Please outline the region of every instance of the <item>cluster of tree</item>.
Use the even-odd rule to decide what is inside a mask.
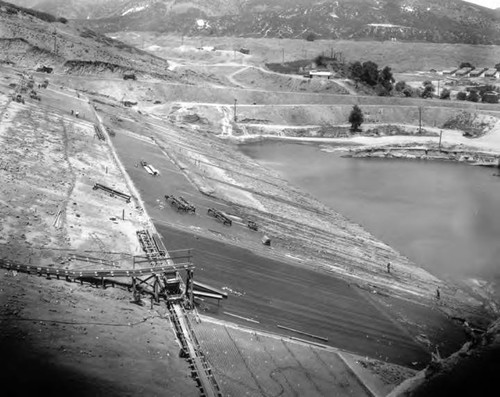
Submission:
[[[498,103],[498,95],[491,95],[487,93],[493,92],[497,92],[497,88],[492,85],[484,85],[486,86],[481,86],[476,89],[471,89],[467,92],[461,91],[457,93],[457,100],[465,101],[478,102],[480,101],[490,103]]]
[[[460,69],[464,68],[468,68],[475,69],[475,65],[474,67],[471,63],[467,62],[462,62],[459,66]]]
[[[413,88],[404,81],[398,81],[395,86],[395,91],[407,97],[433,98],[436,91],[436,86],[429,80],[427,80],[422,83],[422,88]],[[450,99],[451,95],[451,90],[444,88],[439,94],[439,99]]]
[[[369,86],[374,88],[378,95],[382,96],[386,96],[391,94],[395,80],[392,73],[391,68],[387,66],[380,70],[379,69],[377,64],[371,61],[367,61],[363,63],[357,61],[350,64],[348,70],[349,77],[358,83],[361,82]]]

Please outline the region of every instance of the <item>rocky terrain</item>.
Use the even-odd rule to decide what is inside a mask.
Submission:
[[[306,1],[302,0],[274,1],[253,0],[244,2],[227,0],[192,1],[137,1],[117,4],[113,13],[103,9],[93,13],[80,16],[86,19],[84,24],[102,32],[109,32],[133,30],[140,31],[173,32],[186,35],[266,37],[324,39],[391,40],[483,44],[498,43],[499,20],[491,10],[458,0],[446,0],[435,2],[428,0],[383,0],[379,1],[369,0]],[[56,10],[52,2],[42,8],[52,11]]]

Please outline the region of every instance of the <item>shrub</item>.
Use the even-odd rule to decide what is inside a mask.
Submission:
[[[479,101],[479,95],[477,91],[473,90],[471,90],[468,95],[466,99],[468,100],[466,101],[477,102]]]
[[[458,100],[465,101],[467,98],[467,94],[465,93],[467,92],[461,91],[457,93],[457,95],[456,99]]]
[[[63,17],[60,17],[56,20],[61,23],[65,24],[69,21],[67,19]]]
[[[311,32],[312,33],[308,33],[306,37],[306,41],[312,42],[315,41],[316,37],[316,35],[315,34]]]
[[[395,90],[398,92],[402,92],[407,88],[406,83],[405,81],[398,81],[395,85]]]
[[[459,67],[460,69],[465,68],[470,68],[475,69],[475,68],[471,63],[467,62],[462,62]]]
[[[440,95],[440,99],[450,99],[451,93],[452,92],[448,89],[444,88],[441,93]]]

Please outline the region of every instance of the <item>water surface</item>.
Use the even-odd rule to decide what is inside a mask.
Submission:
[[[261,142],[241,146],[242,151],[267,167],[277,170],[285,179],[302,188],[351,220],[362,225],[375,236],[387,243],[415,262],[436,274],[453,277],[478,277],[489,279],[500,278],[500,178],[492,176],[496,170],[448,162],[387,159],[362,159],[342,158],[341,154],[322,151],[320,145],[276,142]]]

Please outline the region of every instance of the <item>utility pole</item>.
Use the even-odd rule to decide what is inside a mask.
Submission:
[[[53,50],[56,55],[57,55],[57,46],[56,39],[57,41],[57,36],[55,28],[54,27],[54,31],[52,33],[54,40],[54,50]]]
[[[419,132],[421,135],[422,131],[422,108],[423,107],[419,106]]]
[[[234,99],[234,122],[237,122],[237,116],[236,109],[237,103],[237,99]]]
[[[441,129],[440,133],[439,144],[439,150],[441,153],[441,145],[442,135],[443,131]]]
[[[282,47],[282,63],[284,63],[285,51],[284,47],[283,49]]]
[[[440,87],[440,81],[438,78],[438,83],[437,94],[438,98],[440,94],[439,95]]]

